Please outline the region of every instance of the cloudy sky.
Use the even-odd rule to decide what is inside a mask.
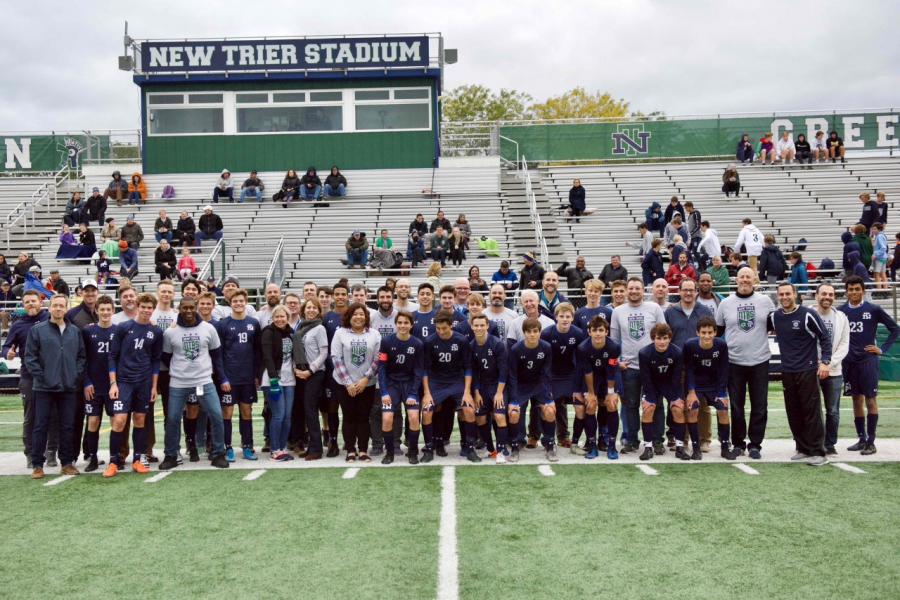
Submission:
[[[254,0],[250,2],[192,0],[139,2],[17,2],[15,11],[4,11],[4,34],[0,43],[0,131],[130,128],[138,125],[138,93],[128,74],[117,70],[116,56],[121,54],[124,21],[129,21],[131,35],[137,39],[323,35],[334,34],[443,32],[447,47],[459,49],[459,62],[446,69],[445,83],[450,88],[469,82],[524,91],[540,101],[578,86],[607,92],[631,102],[632,110],[663,110],[670,115],[804,109],[892,107],[900,105],[900,38],[900,3],[892,0],[747,2],[622,0],[618,1],[491,2],[462,0],[450,2],[345,0],[323,3]]]

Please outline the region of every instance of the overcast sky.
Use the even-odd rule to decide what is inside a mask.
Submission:
[[[540,101],[578,86],[607,92],[631,102],[632,110],[662,110],[670,115],[783,110],[891,107],[900,105],[900,3],[892,0],[755,2],[621,0],[617,1],[495,2],[460,0],[450,2],[342,0],[332,2],[192,0],[152,2],[17,2],[15,11],[4,11],[4,32],[0,46],[0,131],[70,130],[138,127],[139,120],[138,92],[128,73],[117,71],[125,19],[135,39],[288,36],[342,34],[442,32],[447,47],[459,49],[459,63],[446,67],[446,87],[472,83],[527,92]]]

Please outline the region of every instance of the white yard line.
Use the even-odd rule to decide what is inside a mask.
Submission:
[[[554,476],[555,474],[551,466],[547,465],[538,465],[538,471],[541,475],[546,476]]]
[[[243,479],[245,481],[252,481],[257,479],[267,472],[265,471],[267,470],[262,469],[258,470],[255,470],[246,475]]]
[[[43,484],[45,486],[54,486],[71,479],[75,477],[74,475],[64,475],[53,479]]]
[[[164,471],[156,473],[157,474],[144,480],[144,483],[154,483],[159,481],[170,475],[173,471]]]
[[[747,465],[741,463],[737,463],[732,466],[750,475],[759,475],[758,471]]]
[[[658,475],[658,472],[650,466],[642,464],[637,464],[639,465],[635,465],[640,471],[647,475]]]
[[[19,425],[19,426],[23,425],[23,422],[0,422],[0,425]]]
[[[360,469],[361,468],[357,468],[353,467],[355,468],[347,468],[345,472],[343,473],[342,478],[345,479],[351,479],[355,477],[358,473]]]
[[[458,573],[456,496],[455,489],[455,467],[444,467],[442,476],[441,489],[441,509],[439,535],[438,575],[437,590],[437,600],[458,600],[459,595],[458,582]]]
[[[845,463],[833,462],[832,465],[840,469],[856,474],[866,474],[866,471],[854,466]]]

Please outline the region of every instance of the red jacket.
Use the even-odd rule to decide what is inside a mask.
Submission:
[[[681,279],[687,278],[695,280],[697,279],[696,273],[694,269],[690,264],[686,264],[683,270],[678,263],[670,265],[664,279],[673,287],[669,291],[676,292]]]

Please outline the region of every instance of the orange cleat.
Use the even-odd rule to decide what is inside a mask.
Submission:
[[[149,469],[139,461],[132,462],[132,469],[134,472],[143,474],[149,472]]]
[[[106,478],[110,478],[114,476],[117,472],[118,468],[116,462],[111,462],[107,467],[103,473],[102,476]]]
[[[497,456],[497,450],[490,452],[489,457],[490,458],[496,458]]]

